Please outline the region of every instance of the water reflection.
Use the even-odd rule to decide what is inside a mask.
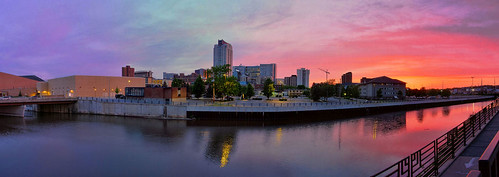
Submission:
[[[0,117],[0,157],[13,160],[7,163],[0,163],[0,170],[4,176],[71,176],[78,173],[84,176],[369,176],[408,155],[463,121],[471,114],[474,106],[479,107],[487,103],[469,104],[367,116],[350,119],[300,124],[271,126],[261,124],[257,126],[234,126],[212,121],[210,125],[202,125],[198,122],[154,120],[109,116],[87,115],[43,114],[29,116],[24,119]],[[24,166],[26,172],[15,171],[11,166]],[[123,174],[115,169],[130,169]]]
[[[372,126],[372,135],[373,139],[376,139],[377,134],[386,135],[394,133],[398,133],[397,132],[405,129],[406,127],[406,112],[395,112],[397,113],[392,113],[376,115],[372,116],[372,118],[366,120],[363,126],[367,129]],[[368,132],[370,131],[365,131]]]
[[[206,147],[206,149],[205,156],[210,160],[215,163],[220,163],[219,167],[225,167],[229,161],[230,154],[235,148],[234,146],[236,142],[236,130],[234,129],[229,129],[227,130],[216,131],[211,131],[209,141]]]
[[[424,110],[421,110],[417,111],[417,118],[420,123],[424,121]]]
[[[450,115],[450,108],[447,106],[443,107],[442,108],[442,115],[446,117]]]
[[[13,133],[20,133],[22,129],[17,127],[24,127],[25,123],[25,120],[21,118],[17,117],[0,117],[0,135],[7,135]]]

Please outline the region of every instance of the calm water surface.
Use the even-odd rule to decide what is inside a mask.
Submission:
[[[50,114],[29,114],[24,119],[7,117],[0,117],[0,176],[298,176],[369,176],[387,167],[420,148],[460,123],[489,102],[482,102],[459,105],[360,117],[344,120],[277,126],[227,126],[221,127],[202,125],[194,122],[153,120],[107,116]]]

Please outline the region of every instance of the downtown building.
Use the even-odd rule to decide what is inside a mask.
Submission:
[[[266,79],[270,79],[275,82],[276,80],[276,66],[275,62],[270,64],[261,64],[258,66],[244,66],[242,65],[238,66],[234,66],[232,71],[234,76],[238,79],[237,80],[244,84],[248,84],[247,83],[251,84],[256,87],[263,85]]]
[[[228,64],[229,64],[232,69],[233,63],[233,52],[232,45],[223,40],[218,40],[218,43],[214,45],[213,54],[213,66],[222,66]],[[226,73],[230,76],[232,76],[232,73],[230,72],[228,73]]]
[[[341,77],[341,84],[344,85],[352,85],[353,81],[352,83],[352,72],[348,72],[344,74]]]
[[[296,75],[292,75],[289,77],[285,77],[284,80],[284,85],[288,86],[297,87],[297,77]]]
[[[309,88],[309,79],[310,71],[309,69],[301,68],[299,69],[297,69],[297,85],[303,85],[307,88]]]
[[[365,98],[377,98],[378,96],[378,91],[380,91],[381,95],[380,94],[381,98],[396,98],[399,96],[399,92],[402,92],[401,96],[405,96],[406,94],[406,83],[402,81],[395,79],[390,78],[386,76],[380,76],[382,77],[372,78],[368,78],[364,77],[361,79],[361,83],[359,85],[360,97]]]

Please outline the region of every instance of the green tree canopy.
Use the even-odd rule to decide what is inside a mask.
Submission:
[[[114,91],[115,91],[116,94],[118,94],[120,90],[119,89],[117,86]]]
[[[382,92],[381,88],[377,90],[376,94],[378,98],[384,97],[383,96]]]
[[[226,64],[228,65],[216,66],[215,66],[208,70],[207,73],[209,77],[207,83],[213,86],[213,82],[216,96],[224,98],[225,96],[232,95],[238,95],[239,91],[239,83],[238,83],[236,78],[234,77],[228,77],[228,75],[231,71],[230,65]],[[214,91],[209,88],[210,90],[208,91]]]
[[[273,93],[275,89],[273,85],[273,81],[269,78],[267,78],[264,83],[263,93],[267,98],[268,99],[269,99],[271,95],[272,97],[272,93]]]
[[[193,93],[194,94],[196,98],[200,98],[204,93],[205,92],[204,83],[202,79],[198,75],[198,77],[195,81],[192,89]]]
[[[444,91],[443,89],[441,96],[444,97],[450,97],[451,95],[451,91],[449,89],[445,89]]]
[[[254,89],[252,85],[250,84],[248,84],[245,97],[247,97],[249,99],[255,95]]]
[[[295,88],[300,89],[305,89],[307,88],[303,85],[299,85]]]
[[[184,85],[184,81],[180,79],[176,78],[174,78],[171,85],[173,87],[182,87]]]

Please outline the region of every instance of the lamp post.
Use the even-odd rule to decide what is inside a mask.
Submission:
[[[214,104],[215,100],[215,79],[213,78],[212,80],[213,84],[212,88],[213,92],[213,99],[212,99]]]
[[[470,95],[473,95],[473,81],[474,77],[471,77],[472,81],[470,92]]]

